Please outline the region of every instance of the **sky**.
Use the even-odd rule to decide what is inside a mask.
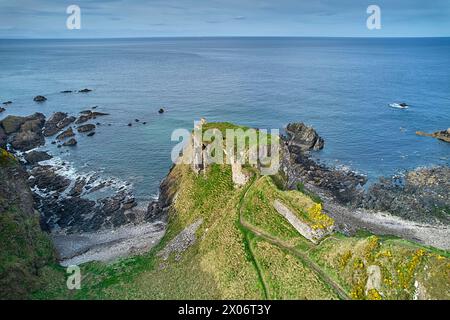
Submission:
[[[204,36],[314,36],[337,37],[423,37],[450,36],[450,0],[264,0],[68,0],[0,0],[0,38],[110,38],[139,37]],[[81,10],[81,30],[69,30],[66,26],[67,17],[66,8],[70,5],[78,5]],[[381,10],[381,29],[369,30],[365,24],[369,14],[365,11],[369,5],[378,5]]]

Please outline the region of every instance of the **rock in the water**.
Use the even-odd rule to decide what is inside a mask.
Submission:
[[[7,105],[12,104],[12,101],[7,101],[3,102],[3,105]]]
[[[73,138],[70,139],[62,144],[64,146],[73,146],[77,145],[77,140]]]
[[[2,107],[0,107],[0,113],[4,112],[6,109]]]
[[[85,124],[87,125],[82,125],[77,127],[78,132],[83,133],[88,132],[94,130],[95,130],[96,126],[93,124]]]
[[[86,135],[89,137],[91,137],[95,135],[95,131],[91,131],[93,132],[90,132]]]
[[[324,145],[324,141],[317,133],[313,128],[308,126],[303,123],[291,123],[287,125],[286,131],[288,135],[288,145],[291,151],[295,153],[312,150],[319,150],[323,149]]]
[[[48,160],[52,158],[53,157],[46,152],[42,151],[32,151],[27,153],[26,153],[24,157],[28,164],[34,165],[42,161]]]
[[[90,89],[85,88],[85,89],[80,90],[77,92],[82,93],[87,93],[93,91]]]
[[[98,112],[93,112],[90,110],[85,110],[80,112],[81,114],[80,116],[75,123],[78,124],[80,124],[86,122],[91,119],[96,119],[97,116],[104,116],[109,115],[108,113]]]
[[[45,96],[39,95],[33,98],[35,99],[32,99],[36,102],[43,102],[47,100],[47,98]]]
[[[132,125],[132,123],[128,123],[128,126],[131,127]]]
[[[59,131],[67,126],[71,123],[75,121],[75,117],[71,116],[72,117],[68,117],[67,113],[60,112],[56,112],[50,117],[46,123],[44,128],[43,131],[44,136],[47,137],[51,136],[55,134]]]
[[[429,134],[431,133],[426,133],[421,131],[417,131],[416,134],[420,136],[427,136],[436,138],[442,141],[449,142],[450,142],[450,128],[449,128],[446,130],[439,131]]]
[[[162,108],[160,108],[158,112],[160,114],[164,113],[166,111]]]
[[[74,91],[70,90],[64,90],[59,93],[71,93]]]
[[[75,132],[74,134],[72,127],[69,128],[58,135],[56,138],[59,141],[63,140],[67,138],[75,136]]]

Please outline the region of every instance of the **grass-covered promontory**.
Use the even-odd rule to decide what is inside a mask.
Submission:
[[[448,252],[423,247],[401,239],[363,234],[352,238],[335,232],[315,244],[306,239],[282,216],[273,208],[273,201],[279,199],[300,219],[314,228],[328,227],[334,221],[322,212],[322,206],[316,198],[297,190],[286,191],[277,188],[283,175],[261,176],[253,166],[242,168],[249,178],[245,185],[238,187],[233,183],[231,165],[209,165],[205,173],[195,174],[189,165],[178,164],[169,172],[168,179],[172,193],[176,194],[170,210],[167,231],[161,242],[148,253],[120,260],[109,264],[93,262],[82,265],[82,278],[81,289],[70,291],[66,288],[64,271],[54,271],[51,277],[46,277],[48,287],[34,292],[33,298],[112,299],[416,299],[450,299],[450,260]],[[215,124],[209,123],[208,128],[217,127],[222,130],[235,125],[224,123]]]

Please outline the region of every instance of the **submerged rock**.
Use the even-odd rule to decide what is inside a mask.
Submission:
[[[90,89],[86,88],[81,90],[77,91],[80,93],[87,93],[93,91]]]
[[[97,116],[104,116],[109,115],[108,113],[98,112],[93,111],[89,110],[84,110],[86,111],[81,111],[82,115],[77,119],[75,123],[78,124],[80,124],[88,121],[92,119],[96,119]]]
[[[59,93],[71,93],[74,91],[70,90],[64,90]]]
[[[12,101],[6,101],[2,103],[2,104],[6,106],[7,105],[13,104],[12,103]]]
[[[43,102],[47,100],[48,99],[44,96],[40,95],[36,96],[35,96],[33,100],[36,102]]]
[[[6,109],[2,107],[0,107],[0,113],[4,112]]]

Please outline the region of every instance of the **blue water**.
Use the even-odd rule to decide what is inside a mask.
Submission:
[[[49,115],[56,110],[75,114],[94,105],[111,116],[96,119],[102,123],[93,139],[79,137],[79,146],[59,156],[71,161],[81,170],[93,170],[131,181],[139,197],[146,198],[155,193],[160,180],[165,176],[171,166],[170,151],[175,143],[170,141],[170,134],[174,128],[192,128],[193,122],[203,116],[209,121],[231,121],[250,126],[268,128],[282,128],[290,121],[303,121],[314,126],[326,141],[325,149],[317,155],[331,165],[344,165],[368,175],[372,182],[377,176],[391,174],[403,169],[440,164],[450,164],[450,144],[415,135],[415,130],[434,131],[450,127],[450,38],[420,39],[246,38],[181,39],[83,40],[0,40],[0,100],[14,102],[0,118],[10,114],[25,115],[38,111]],[[412,106],[406,111],[386,107],[390,102],[404,102]],[[88,94],[60,94],[60,90],[78,90],[86,87],[95,90]],[[39,94],[45,95],[49,100],[42,104],[33,103],[32,98]],[[136,118],[149,124],[126,126]],[[48,144],[46,148],[58,156],[61,151]],[[161,106],[167,110],[162,116],[156,112]]]

